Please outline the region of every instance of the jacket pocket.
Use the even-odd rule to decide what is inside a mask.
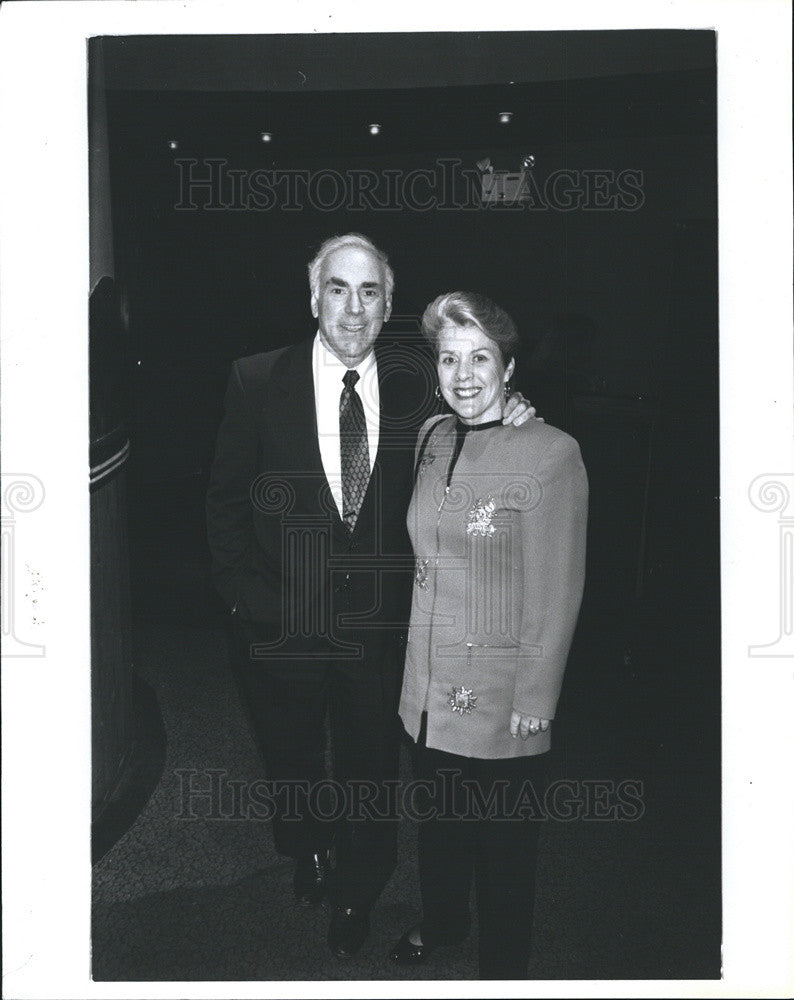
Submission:
[[[497,688],[503,686],[509,689],[512,697],[520,648],[518,644],[509,645],[489,643],[461,642],[450,646],[438,647],[435,651],[432,659],[434,676],[455,683],[479,684]]]

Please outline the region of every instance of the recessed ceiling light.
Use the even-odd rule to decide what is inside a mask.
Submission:
[[[375,136],[379,135],[381,131],[381,125],[377,123],[369,124],[368,129],[370,135]]]
[[[513,117],[513,113],[508,111],[504,111],[499,113],[498,117],[500,123],[504,124],[508,124],[512,121]]]
[[[173,151],[178,150],[179,144],[177,140],[171,139],[168,143],[168,148]]]
[[[260,135],[260,140],[265,143],[271,142],[273,137],[272,133],[268,132],[261,132]]]

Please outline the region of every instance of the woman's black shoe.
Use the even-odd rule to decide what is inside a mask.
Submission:
[[[410,935],[414,928],[410,930],[406,931],[390,952],[389,956],[392,961],[401,966],[408,966],[421,964],[427,959],[435,947],[424,944],[414,944],[410,939]]]

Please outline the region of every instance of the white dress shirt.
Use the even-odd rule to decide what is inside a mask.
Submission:
[[[344,387],[343,378],[348,369],[324,344],[318,331],[313,344],[312,363],[319,447],[324,471],[341,518],[343,511],[339,417],[340,398]],[[376,357],[374,349],[355,370],[360,374],[355,389],[361,399],[366,422],[369,454],[370,474],[374,465],[379,439],[380,407]]]

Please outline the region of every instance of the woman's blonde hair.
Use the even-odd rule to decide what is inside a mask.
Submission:
[[[437,354],[439,332],[445,325],[475,326],[498,346],[505,367],[514,356],[521,343],[514,323],[507,312],[482,294],[462,291],[441,294],[427,306],[422,319],[422,333]]]

